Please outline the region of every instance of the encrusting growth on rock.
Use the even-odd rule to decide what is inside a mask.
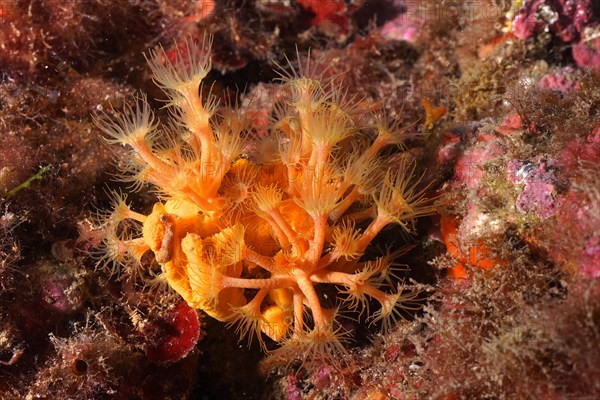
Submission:
[[[148,216],[132,211],[121,197],[98,224],[104,235],[105,260],[138,264],[143,254],[151,249],[167,283],[191,305],[220,320],[236,326],[241,337],[256,338],[265,347],[263,334],[282,345],[275,353],[288,361],[298,357],[331,361],[333,355],[344,353],[348,333],[336,321],[336,314],[345,309],[369,308],[369,302],[380,302],[380,309],[368,317],[373,321],[380,321],[388,328],[405,308],[412,307],[416,292],[393,281],[396,251],[377,259],[365,260],[364,250],[387,225],[398,224],[408,233],[414,232],[415,218],[434,212],[418,179],[414,179],[415,163],[403,154],[395,165],[381,150],[402,144],[398,128],[359,109],[359,101],[346,95],[334,78],[327,78],[309,57],[298,68],[280,72],[280,79],[287,91],[286,101],[276,105],[268,134],[256,135],[245,112],[230,106],[220,108],[213,94],[203,99],[199,89],[210,68],[210,39],[198,46],[190,41],[171,63],[161,48],[148,57],[156,84],[167,94],[171,121],[165,125],[158,122],[143,95],[114,118],[103,114],[96,117],[97,125],[106,133],[108,143],[126,145],[131,152],[122,178],[137,185],[152,183],[161,198]],[[337,287],[340,304],[326,306],[320,295],[323,284]],[[123,234],[123,222],[130,228],[125,231],[138,233]]]

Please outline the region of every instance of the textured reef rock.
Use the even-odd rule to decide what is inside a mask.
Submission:
[[[600,10],[596,1],[544,0],[507,1],[363,0],[340,1],[278,0],[168,1],[164,0],[0,1],[0,259],[0,398],[157,399],[167,398],[388,399],[446,398],[551,399],[600,397],[599,343],[600,315],[600,177],[597,166],[600,159]],[[402,149],[390,147],[378,155],[387,160],[402,152],[417,160],[425,182],[434,182],[436,214],[417,220],[411,245],[397,262],[410,265],[411,271],[396,271],[414,291],[421,291],[416,310],[402,315],[384,331],[335,301],[341,291],[359,293],[342,285],[315,285],[322,308],[351,316],[336,322],[337,333],[353,333],[334,366],[323,359],[269,370],[259,345],[240,346],[238,333],[191,306],[165,284],[161,254],[139,253],[139,266],[98,268],[99,246],[105,238],[94,225],[111,208],[111,192],[128,193],[127,204],[144,216],[153,214],[153,205],[167,201],[148,183],[135,191],[112,178],[133,156],[126,146],[106,146],[92,116],[102,112],[114,117],[139,92],[148,93],[149,105],[161,121],[172,119],[143,56],[160,44],[165,47],[162,61],[174,62],[190,40],[200,42],[205,35],[213,35],[212,68],[200,96],[245,109],[255,137],[265,138],[290,96],[273,70],[298,68],[297,57],[311,51],[319,79],[342,81],[359,115],[383,115],[402,133]],[[398,251],[408,242],[399,229],[387,228],[375,237],[358,264]],[[270,293],[258,311],[273,319],[273,310],[285,313],[290,300]],[[262,165],[269,155],[255,156],[270,147],[244,147],[244,164]],[[322,256],[332,255],[343,230],[328,233]],[[282,318],[267,332],[277,339],[294,325]],[[141,227],[134,222],[115,227],[120,238],[130,238]],[[376,139],[376,130],[360,120],[360,135],[365,145]],[[375,314],[380,304],[365,297],[361,302]],[[269,351],[277,347],[269,336],[262,338]],[[271,277],[258,267],[253,280]],[[244,298],[254,297],[258,291],[246,288]],[[305,327],[315,327],[307,315]],[[353,226],[360,233],[368,224]]]

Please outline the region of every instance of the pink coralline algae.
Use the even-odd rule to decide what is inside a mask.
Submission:
[[[285,400],[302,400],[302,391],[299,385],[299,380],[295,373],[289,373],[287,377],[287,387]]]
[[[50,311],[66,314],[71,313],[78,306],[81,296],[72,296],[66,295],[73,283],[69,279],[69,277],[58,275],[47,276],[43,283],[44,294],[43,292],[45,302]]]
[[[455,167],[455,174],[454,179],[459,184],[465,184],[470,190],[478,187],[480,182],[483,177],[485,164],[505,154],[500,142],[496,136],[489,134],[484,134],[477,137],[477,143],[473,146],[465,151],[458,160]]]
[[[541,32],[548,31],[564,42],[573,44],[572,53],[576,64],[581,67],[600,67],[600,39],[598,35],[600,28],[600,16],[595,13],[593,2],[589,0],[533,0],[524,2],[513,21],[513,33],[519,38],[525,40],[530,38]]]
[[[562,151],[559,157],[559,163],[561,167],[569,171],[576,171],[580,165],[597,166],[600,161],[600,126],[598,126],[584,139],[574,139],[569,142]]]
[[[572,51],[574,59],[579,66],[584,67],[600,67],[600,36],[589,41],[581,41],[575,45],[573,47]]]
[[[571,42],[580,38],[584,31],[584,29],[594,22],[594,15],[591,0],[585,0],[573,1],[571,0],[534,0],[525,2],[513,21],[513,31],[516,36],[521,39],[527,39],[533,36],[537,33],[547,29],[556,34],[559,38],[565,42]]]
[[[600,278],[600,236],[594,236],[586,241],[581,259],[580,270],[583,276],[588,276],[594,278]]]
[[[600,278],[600,214],[597,209],[600,205],[600,189],[594,188],[585,188],[571,187],[561,200],[556,214],[558,223],[562,226],[572,226],[577,236],[584,238],[582,244],[572,248],[564,249],[552,249],[551,253],[553,257],[559,260],[567,259],[566,252],[570,256],[574,255],[576,257],[577,271],[582,276],[592,278]]]
[[[514,184],[523,186],[522,190],[517,197],[516,202],[516,208],[521,212],[533,212],[543,219],[547,218],[553,215],[555,211],[556,178],[554,173],[554,169],[545,161],[537,162],[525,162],[512,160],[514,161],[509,162],[508,168],[510,179]]]
[[[582,180],[582,168],[584,175],[593,174],[600,162],[600,126],[596,126],[585,138],[574,139],[567,143],[557,159],[557,163],[564,174],[574,182],[560,200],[560,204],[557,210],[557,216],[560,224],[573,227],[577,235],[582,238],[581,248],[567,250],[577,254],[579,274],[586,277],[595,278],[600,277],[600,189],[596,186],[591,186],[576,182]]]
[[[457,128],[444,133],[442,145],[437,153],[437,164],[443,164],[453,162],[459,157],[461,149],[461,136],[460,138],[461,129]]]
[[[575,69],[569,66],[545,75],[544,75],[537,85],[543,89],[547,89],[559,92],[563,95],[578,89],[579,85],[574,75]]]
[[[416,40],[424,22],[423,18],[419,15],[421,14],[418,9],[418,4],[414,2],[408,2],[405,6],[406,10],[393,19],[385,23],[381,29],[381,33],[385,38],[393,40],[402,40],[410,42],[414,42]]]

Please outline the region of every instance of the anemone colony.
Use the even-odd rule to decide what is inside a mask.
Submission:
[[[335,77],[326,78],[319,65],[311,62],[310,56],[290,72],[280,71],[280,80],[286,91],[286,100],[276,104],[268,132],[261,134],[253,128],[248,113],[226,104],[223,108],[212,94],[203,98],[200,90],[210,69],[210,39],[197,46],[190,41],[171,63],[162,49],[149,55],[154,81],[168,95],[169,123],[158,123],[143,95],[113,118],[101,114],[96,120],[111,144],[121,144],[129,148],[129,162],[122,178],[136,185],[151,183],[160,197],[148,216],[130,210],[122,196],[116,199],[114,209],[102,217],[98,227],[104,232],[103,249],[105,260],[139,268],[143,254],[151,249],[162,270],[161,277],[192,306],[221,321],[236,325],[241,337],[257,338],[265,349],[262,334],[283,345],[275,352],[283,358],[328,358],[343,352],[348,333],[338,323],[335,316],[345,309],[365,309],[369,319],[389,328],[405,309],[414,307],[416,292],[397,280],[397,250],[369,260],[362,256],[373,239],[389,224],[398,224],[408,233],[413,231],[415,219],[433,211],[414,176],[415,164],[407,155],[397,154],[394,159],[382,156],[382,149],[403,144],[398,127],[361,109],[355,97],[347,96]],[[322,285],[336,286],[341,302],[327,305],[320,296]],[[380,304],[378,311],[368,314],[371,300]]]

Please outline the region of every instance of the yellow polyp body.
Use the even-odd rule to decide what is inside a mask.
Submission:
[[[192,306],[193,293],[189,285],[188,272],[185,265],[180,262],[171,262],[173,261],[161,264],[163,274],[164,274],[172,289],[182,296]],[[200,305],[193,305],[196,307],[200,308]]]
[[[182,250],[185,255],[187,284],[190,290],[177,291],[192,306],[202,309],[214,318],[225,322],[232,314],[232,307],[239,307],[247,303],[240,288],[225,288],[222,283],[225,276],[240,277],[241,271],[238,265],[232,264],[228,266],[214,263],[219,259],[221,250],[215,245],[218,241],[213,238],[203,239],[197,234],[187,234],[182,241]],[[177,286],[185,288],[183,280]]]
[[[298,237],[307,239],[312,237],[314,230],[314,223],[306,211],[292,199],[283,202],[280,207],[280,211],[293,230],[298,233]]]
[[[164,207],[164,211],[168,213],[176,222],[176,225],[178,232],[194,232],[204,236],[208,236],[218,232],[219,230],[218,226],[209,219],[206,215],[201,212],[197,206],[190,202],[177,199],[173,199],[165,202]]]
[[[149,245],[151,250],[155,253],[156,260],[160,263],[164,263],[171,260],[173,251],[173,247],[175,244],[175,228],[173,219],[165,210],[163,203],[155,203],[153,210],[144,223],[142,232],[145,242]]]
[[[292,308],[293,304],[293,294],[291,290],[287,288],[281,288],[279,289],[274,289],[269,292],[269,296],[276,304],[278,306],[282,309],[288,310]]]
[[[288,186],[288,174],[286,166],[280,163],[276,163],[272,164],[261,166],[260,172],[257,178],[257,184],[261,185],[266,186],[273,184],[282,189],[286,190]]]
[[[273,239],[271,225],[267,222],[255,215],[251,215],[245,221],[248,228],[246,231],[246,242],[251,243],[253,249],[261,254],[272,256],[279,250],[279,244]]]
[[[263,333],[276,342],[282,341],[287,335],[291,327],[291,322],[293,318],[293,313],[289,310],[284,310],[277,305],[272,305],[265,309],[262,314],[263,319],[260,322],[260,328]]]
[[[370,303],[379,302],[382,306],[376,317],[388,328],[395,319],[404,296],[394,295],[389,274],[397,264],[392,256],[377,265],[363,257],[370,243],[386,226],[395,223],[411,234],[415,218],[433,213],[422,187],[417,188],[412,177],[416,165],[406,162],[392,168],[387,156],[403,150],[388,148],[402,143],[394,124],[384,127],[390,139],[379,140],[367,108],[357,106],[355,98],[346,98],[338,84],[321,77],[311,62],[301,63],[300,72],[280,72],[288,96],[284,96],[265,137],[256,137],[244,110],[218,109],[215,96],[200,97],[197,88],[211,66],[207,55],[192,49],[189,53],[200,65],[188,65],[183,58],[165,66],[160,60],[167,59],[160,50],[149,60],[156,81],[167,95],[172,120],[167,126],[157,123],[144,96],[113,121],[106,115],[99,116],[97,125],[107,133],[109,142],[129,146],[132,159],[123,180],[153,185],[160,197],[148,216],[130,210],[123,198],[116,202],[114,212],[100,224],[106,232],[104,244],[109,256],[123,264],[151,249],[166,281],[187,303],[222,321],[237,325],[241,335],[262,334],[283,345],[287,358],[320,357],[331,361],[330,353],[344,353],[344,333],[336,317],[340,310],[362,306],[369,310]],[[122,234],[118,225],[127,218],[136,221],[130,230],[142,225],[138,232]]]
[[[188,289],[178,293],[192,306],[201,308],[210,307],[215,304],[219,294],[220,289],[220,285],[218,281],[218,271],[211,271],[211,267],[203,256],[204,244],[202,238],[196,234],[188,234],[183,239],[181,243],[183,252],[185,256],[185,261],[183,264],[185,283]]]

